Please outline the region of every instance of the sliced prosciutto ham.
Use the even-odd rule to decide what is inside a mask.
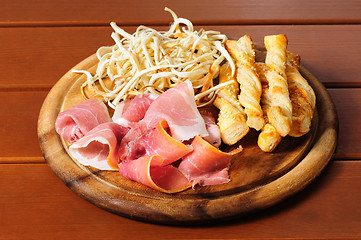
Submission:
[[[159,122],[156,128],[151,130],[144,128],[144,125],[138,125],[133,127],[122,140],[120,145],[119,156],[119,162],[125,161],[134,160],[143,156],[160,155],[163,159],[163,164],[167,165],[176,161],[183,157],[185,155],[192,151],[191,145],[190,147],[177,140],[170,135],[168,131],[169,130],[167,122],[163,120]]]
[[[83,137],[79,140],[71,145],[69,149],[70,154],[80,163],[86,166],[91,166],[97,168],[101,170],[111,170],[118,169],[117,163],[119,155],[119,148],[121,140],[126,134],[130,130],[116,123],[109,122],[101,124],[94,128],[90,131]]]
[[[157,97],[158,96],[157,94],[149,93],[144,93],[139,95],[138,95],[133,99],[124,101],[116,106],[114,114],[112,118],[113,122],[115,122],[121,125],[128,127],[132,124],[130,123],[136,123],[143,119],[149,107],[152,103]]]
[[[159,154],[159,151],[167,152],[165,145],[159,145],[161,140],[160,138],[155,138],[149,137],[149,135],[166,136],[163,134],[159,134],[159,131],[153,132],[157,127],[163,121],[167,124],[170,131],[170,136],[180,142],[190,139],[197,135],[204,136],[208,136],[209,135],[203,118],[197,109],[194,97],[194,92],[191,84],[189,80],[188,80],[168,90],[156,98],[150,105],[145,113],[144,118],[137,123],[131,124],[131,129],[121,142],[120,152],[120,161],[125,161],[134,160],[146,154],[150,155],[154,153]],[[161,156],[165,158],[164,162],[176,161],[177,159],[170,160],[167,156]],[[141,101],[134,98],[129,105],[135,100],[136,102]],[[158,147],[155,143],[159,140]],[[171,138],[164,138],[165,139],[169,140]],[[171,142],[172,147],[174,142]]]
[[[145,147],[147,155],[151,156],[152,155],[158,155],[162,157],[163,161],[162,165],[168,165],[180,159],[184,156],[192,151],[192,148],[182,143],[169,135],[167,131],[168,125],[166,121],[162,120],[158,125],[156,129],[149,133],[143,140]]]
[[[221,134],[219,129],[216,123],[214,118],[211,114],[211,113],[204,111],[202,111],[201,114],[205,122],[206,127],[208,134],[209,135],[203,138],[216,147],[219,147],[221,144]]]
[[[188,80],[171,88],[162,94],[151,104],[142,121],[147,127],[149,129],[155,128],[161,120],[166,120],[170,129],[172,137],[180,141],[188,140],[197,135],[203,137],[208,135],[205,123],[196,106],[193,87],[190,81]]]
[[[134,160],[145,155],[146,153],[146,146],[143,141],[143,140],[148,132],[147,128],[146,130],[142,125],[133,125],[133,126],[122,140],[120,144],[119,156],[118,163],[125,161]]]
[[[152,156],[144,156],[136,160],[131,161],[123,162],[119,165],[119,171],[121,175],[129,179],[140,183],[162,192],[171,193],[178,192],[188,188],[192,185],[185,176],[175,167],[171,165],[163,166],[163,160],[160,156],[154,155]]]
[[[105,104],[96,99],[90,99],[70,109],[60,113],[56,121],[56,131],[72,144],[69,148],[70,154],[82,165],[94,167],[101,170],[119,170],[120,174],[129,179],[166,193],[173,193],[181,191],[197,184],[202,186],[222,184],[230,181],[228,171],[232,156],[241,151],[241,149],[228,153],[222,152],[217,148],[221,143],[220,132],[213,116],[209,112],[199,111],[196,105],[192,83],[188,80],[159,95],[145,93],[137,96],[133,99],[121,102],[115,109],[114,115],[110,118]]]
[[[184,157],[183,158],[179,166],[179,170],[191,181],[193,182],[193,185],[198,184],[202,186],[209,185],[214,185],[226,183],[230,181],[228,173],[228,169],[230,165],[230,161],[233,155],[241,151],[241,149],[238,149],[230,153],[226,153],[221,151],[213,146],[209,143],[197,135],[192,142],[193,151]]]
[[[60,113],[57,118],[55,124],[55,129],[58,134],[64,138],[68,142],[72,143],[78,140],[95,127],[103,123],[111,121],[106,105],[101,101],[97,99],[93,98],[94,99],[89,99],[67,110]]]

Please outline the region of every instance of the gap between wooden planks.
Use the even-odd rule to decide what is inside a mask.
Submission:
[[[0,118],[0,126],[3,126],[0,130],[0,163],[15,163],[38,162],[43,162],[42,156],[38,142],[37,129],[37,125],[38,115],[42,104],[48,92],[46,91],[18,91],[0,92],[0,97],[3,101],[0,102],[0,112],[5,113],[6,117]],[[361,159],[361,130],[358,126],[361,119],[361,88],[354,88],[346,89],[327,89],[335,103],[339,119],[339,139],[337,148],[333,159]]]
[[[169,7],[180,17],[186,18],[197,24],[206,24],[210,25],[221,24],[296,24],[345,23],[343,24],[361,23],[360,13],[361,5],[359,1],[345,0],[317,1],[308,0],[300,1],[291,1],[277,0],[273,1],[261,0],[255,2],[244,0],[227,0],[223,1],[213,0],[206,0],[194,1],[190,0],[176,1],[166,1],[161,0],[147,1],[142,0],[124,1],[90,0],[60,1],[56,2],[48,1],[41,1],[31,2],[24,0],[3,0],[0,12],[0,23],[4,26],[26,25],[39,26],[46,24],[67,26],[75,24],[88,25],[106,24],[110,21],[117,21],[124,25],[159,24],[168,25],[172,18],[170,14],[164,11],[164,7]]]
[[[41,154],[37,141],[36,128],[37,117],[42,103],[48,91],[52,86],[63,74],[77,63],[95,52],[98,47],[112,42],[109,36],[111,32],[111,27],[96,27],[84,28],[75,27],[71,28],[9,28],[0,30],[0,38],[4,40],[1,46],[0,57],[7,60],[0,67],[0,95],[3,101],[0,105],[0,111],[7,114],[0,121],[2,127],[0,137],[2,162],[17,162],[16,157],[20,157],[22,162],[27,161],[26,157],[34,157],[38,160],[31,159],[28,161],[39,161]],[[357,39],[361,38],[361,26],[338,26],[205,26],[210,29],[218,30],[236,38],[246,33],[251,35],[258,42],[262,41],[264,35],[277,32],[284,32],[290,37],[290,48],[301,55],[301,62],[327,86],[331,84],[337,85],[338,89],[328,89],[335,102],[340,122],[340,139],[338,148],[334,156],[335,159],[361,159],[360,131],[358,127],[361,118],[360,114],[361,98],[361,88],[344,88],[351,86],[359,86],[361,82],[357,62],[361,61],[360,53],[361,45],[357,44]],[[24,45],[22,39],[18,38],[20,33],[26,38],[28,44]],[[133,32],[136,27],[128,27],[128,31]],[[21,132],[21,138],[16,131],[12,129],[16,129]]]
[[[0,32],[2,43],[0,47],[0,59],[7,59],[0,66],[0,91],[9,91],[13,89],[24,89],[28,88],[39,89],[50,89],[64,74],[78,63],[94,53],[101,46],[113,45],[114,43],[110,36],[112,29],[108,27],[78,27],[40,28],[3,28]],[[359,72],[359,67],[356,63],[361,62],[361,46],[358,41],[361,37],[361,25],[335,25],[289,26],[283,25],[281,26],[196,26],[196,29],[217,30],[227,35],[231,38],[238,38],[245,34],[250,35],[254,41],[262,44],[265,35],[283,33],[287,35],[289,42],[288,49],[300,55],[302,64],[308,68],[319,80],[329,87],[361,87],[361,80]],[[133,33],[137,27],[124,27],[126,31]],[[164,27],[156,27],[157,29],[168,29]],[[27,38],[26,45],[22,40]]]

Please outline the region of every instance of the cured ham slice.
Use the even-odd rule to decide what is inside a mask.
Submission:
[[[94,99],[89,99],[79,104],[74,107],[60,113],[57,118],[55,124],[55,129],[57,133],[61,136],[67,141],[71,143],[75,142],[78,140],[95,127],[103,123],[111,121],[106,105],[101,101],[97,99],[93,98]]]
[[[169,193],[173,193],[188,189],[191,185],[187,179],[178,169],[171,165],[163,166],[163,159],[159,156],[154,155],[152,156],[144,156],[136,160],[131,161],[123,162],[119,165],[119,170],[120,174],[128,179],[135,181],[159,191]]]
[[[217,125],[214,118],[210,113],[203,111],[202,110],[201,115],[205,122],[206,127],[208,134],[209,135],[203,138],[206,140],[213,145],[213,146],[218,147],[221,145],[221,135],[220,130]]]
[[[117,163],[119,154],[119,147],[121,140],[129,130],[129,129],[122,126],[116,123],[108,122],[99,125],[90,131],[83,137],[79,140],[71,145],[69,149],[70,154],[80,163],[86,166],[91,166],[97,168],[101,170],[111,170],[118,169]]]
[[[197,135],[204,136],[209,136],[205,122],[198,110],[195,103],[193,89],[190,81],[186,81],[162,93],[153,101],[154,97],[147,95],[132,100],[116,112],[113,120],[117,122],[118,116],[122,116],[121,112],[126,112],[133,108],[132,106],[139,106],[140,112],[146,111],[143,119],[137,123],[133,122],[129,125],[131,129],[121,142],[120,151],[120,162],[125,161],[134,160],[145,155],[162,155],[166,164],[177,160],[185,154],[189,152],[189,148],[179,142],[190,139]],[[166,124],[169,127],[170,135],[163,129]],[[141,113],[137,120],[141,119],[143,115]]]
[[[138,124],[133,126],[122,140],[120,144],[119,157],[118,163],[122,162],[123,161],[127,161],[134,160],[145,155],[146,153],[146,146],[143,142],[143,140],[147,134],[148,130],[146,129],[141,125]]]
[[[129,179],[136,181],[159,191],[170,193],[178,192],[186,189],[195,184],[206,185],[214,185],[229,182],[228,170],[233,153],[224,153],[217,149],[221,142],[220,133],[213,116],[207,112],[199,112],[196,105],[193,88],[188,79],[160,95],[146,94],[140,95],[131,100],[122,102],[118,105],[111,120],[107,108],[101,101],[94,99],[87,100],[73,108],[59,114],[56,125],[58,133],[73,144],[69,147],[69,152],[80,164],[97,168],[101,170],[119,170],[120,174]]]
[[[238,149],[229,153],[223,152],[216,148],[200,137],[196,136],[192,143],[193,151],[184,157],[183,158],[179,166],[179,170],[191,181],[193,181],[193,185],[196,185],[197,183],[202,186],[209,185],[214,185],[226,183],[230,181],[228,174],[228,169],[230,165],[230,161],[233,155],[241,151],[241,149]]]
[[[180,141],[188,140],[197,135],[203,137],[208,135],[205,123],[196,106],[193,87],[190,81],[188,80],[171,88],[162,94],[151,104],[142,121],[147,127],[149,129],[155,128],[161,120],[166,120],[170,129],[172,137]]]
[[[136,123],[143,119],[145,115],[145,114],[152,102],[156,99],[158,95],[153,93],[145,93],[143,94],[137,95],[134,99],[130,100],[124,101],[117,105],[113,117],[112,116],[113,121],[119,124],[124,126],[129,127],[131,123]]]
[[[146,148],[147,155],[151,156],[152,155],[158,155],[162,157],[163,161],[162,166],[167,165],[172,163],[180,159],[187,154],[192,151],[192,148],[187,146],[169,135],[166,130],[168,126],[167,122],[163,119],[158,125],[156,129],[155,129],[149,134],[145,137],[143,141]]]
[[[140,157],[147,155],[149,156],[154,155],[160,155],[163,159],[163,165],[167,165],[178,160],[193,150],[191,147],[186,145],[169,135],[168,131],[168,125],[166,121],[162,119],[159,123],[155,129],[150,130],[144,129],[144,125],[139,125],[132,128],[123,139],[121,143],[120,150],[120,161],[125,161],[134,160]]]

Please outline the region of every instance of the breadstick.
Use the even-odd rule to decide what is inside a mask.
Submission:
[[[239,89],[238,84],[232,75],[231,70],[227,63],[221,66],[219,76],[219,83],[225,83],[223,82],[233,81],[233,83],[224,88],[219,91],[215,100],[213,103],[220,111],[218,117],[217,124],[220,130],[222,140],[225,144],[232,145],[236,143],[248,133],[249,129],[246,123],[246,116],[242,108],[237,100],[238,90]]]
[[[267,112],[271,105],[271,97],[269,93],[268,82],[266,78],[266,74],[269,69],[265,63],[256,63],[256,67],[259,78],[262,85],[262,90],[261,103],[264,115],[264,118],[266,122],[265,126],[262,129],[257,142],[262,151],[269,152],[273,151],[280,142],[282,138],[274,126],[268,122]]]
[[[291,101],[289,95],[288,87],[285,70],[286,70],[286,55],[287,39],[285,35],[274,35],[270,36],[266,36],[264,39],[267,51],[266,58],[265,62],[269,68],[269,71],[267,71],[266,76],[269,85],[270,99],[271,106],[267,111],[268,121],[274,126],[281,136],[286,136],[290,132],[292,123],[292,108]]]
[[[219,84],[226,83],[224,82],[232,81],[233,83],[226,86],[221,89],[220,90],[217,94],[217,96],[225,99],[226,100],[243,113],[245,113],[244,112],[243,108],[240,103],[237,99],[237,97],[239,93],[239,85],[235,79],[232,75],[231,69],[228,63],[224,63],[220,68],[219,75]]]
[[[265,123],[261,106],[260,105],[260,100],[262,91],[262,87],[258,76],[256,71],[255,64],[255,54],[253,44],[250,37],[246,34],[237,41],[231,40],[227,40],[225,44],[227,49],[233,58],[236,62],[237,68],[237,80],[240,85],[240,91],[239,100],[242,105],[245,109],[245,112],[247,116],[247,125],[257,130],[259,130],[263,127]]]
[[[267,152],[272,152],[280,142],[282,138],[279,134],[275,128],[275,127],[268,123],[262,128],[261,134],[260,132],[258,139],[258,141],[257,142],[262,151]]]
[[[286,72],[289,91],[291,101],[292,105],[292,126],[289,135],[293,137],[299,137],[309,132],[314,111],[316,102],[316,98],[315,94],[313,90],[305,79],[303,78],[298,69],[299,67],[299,56],[289,52],[287,52],[287,61]]]

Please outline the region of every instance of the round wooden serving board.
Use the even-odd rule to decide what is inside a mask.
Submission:
[[[84,75],[67,72],[54,86],[43,103],[38,122],[38,131],[39,141],[44,157],[52,171],[73,191],[90,202],[108,211],[130,218],[154,223],[169,224],[187,224],[212,222],[239,216],[271,206],[277,203],[302,189],[318,176],[329,161],[336,147],[338,123],[335,107],[329,95],[323,85],[309,72],[301,66],[300,71],[314,89],[317,97],[317,105],[311,131],[301,138],[285,137],[273,153],[264,153],[257,147],[257,131],[251,131],[240,142],[244,149],[241,153],[233,158],[231,167],[229,171],[231,182],[222,185],[202,187],[197,186],[176,194],[168,194],[159,192],[137,183],[124,178],[116,171],[102,171],[89,167],[82,166],[68,154],[67,144],[55,131],[54,127],[55,121],[59,113],[85,100],[80,92],[80,86],[86,79]],[[98,62],[96,56],[92,55],[73,68],[87,70],[94,73]],[[261,61],[264,56],[264,49],[258,47],[257,59]]]

